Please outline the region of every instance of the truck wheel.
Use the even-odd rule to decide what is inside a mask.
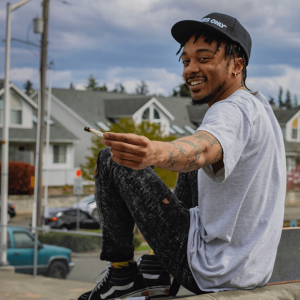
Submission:
[[[68,269],[65,263],[64,263],[60,261],[56,261],[52,262],[47,273],[48,277],[58,278],[65,279],[66,279],[68,273]]]

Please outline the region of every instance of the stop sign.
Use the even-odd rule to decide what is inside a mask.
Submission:
[[[82,173],[80,169],[79,168],[76,172],[76,176],[79,177],[83,174]]]

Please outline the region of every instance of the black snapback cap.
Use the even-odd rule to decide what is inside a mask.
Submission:
[[[239,43],[245,52],[247,59],[247,64],[248,64],[251,52],[252,41],[250,35],[246,29],[241,25],[237,19],[225,14],[218,13],[214,12],[209,14],[201,19],[200,21],[190,20],[186,20],[178,22],[172,27],[171,32],[175,40],[181,44],[185,43],[189,37],[195,33],[200,30],[209,30],[215,32],[228,38],[235,42]]]

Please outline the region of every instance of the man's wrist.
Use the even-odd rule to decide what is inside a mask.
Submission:
[[[159,167],[159,166],[163,161],[163,151],[165,144],[164,142],[156,141],[151,141],[153,148],[153,154],[152,161],[152,165],[155,166]]]

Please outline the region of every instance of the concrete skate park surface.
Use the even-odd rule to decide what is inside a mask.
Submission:
[[[94,284],[68,280],[63,280],[41,277],[34,278],[31,276],[4,271],[0,271],[0,300],[14,300],[25,299],[32,300],[36,299],[43,300],[73,300],[77,299],[79,295],[94,288]],[[179,295],[181,300],[187,299],[192,300],[207,300],[211,299],[220,300],[272,300],[276,299],[292,300],[296,300],[300,299],[300,283],[290,283],[278,285],[269,286],[253,289],[255,290],[241,290],[231,291],[201,295],[188,295],[183,297]],[[164,300],[169,298],[160,298]]]

